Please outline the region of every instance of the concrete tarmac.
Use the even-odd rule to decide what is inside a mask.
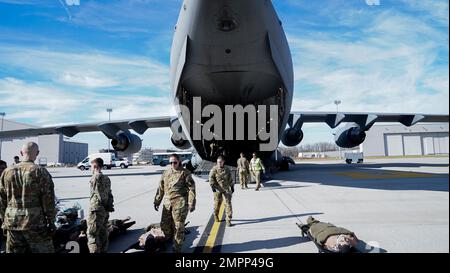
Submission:
[[[296,223],[303,222],[311,215],[320,220],[342,226],[355,232],[358,237],[370,245],[377,246],[388,252],[449,252],[449,157],[438,157],[436,158],[380,159],[369,159],[362,165],[348,165],[340,161],[300,161],[287,172],[280,172],[273,175],[259,192],[254,191],[254,184],[247,190],[241,190],[238,184],[233,199],[233,227],[225,227],[225,223],[214,224],[211,218],[213,205],[213,197],[209,184],[203,179],[195,178],[197,189],[197,210],[188,216],[190,234],[187,236],[183,252],[222,252],[243,253],[247,252],[318,253],[316,246],[306,238],[302,238]],[[126,234],[110,243],[110,252],[120,252],[136,241],[146,226],[160,221],[161,212],[153,211],[153,200],[164,168],[157,166],[133,166],[126,170],[116,169],[105,171],[111,178],[116,210],[109,219],[118,219],[130,216],[137,222]],[[49,169],[54,178],[56,195],[66,207],[78,202],[88,212],[90,171],[80,171],[74,168]]]

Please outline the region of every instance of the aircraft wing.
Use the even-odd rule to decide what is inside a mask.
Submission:
[[[31,128],[0,132],[0,139],[17,138],[29,137],[45,135],[61,134],[68,137],[72,137],[79,133],[92,132],[103,132],[106,136],[110,136],[121,130],[133,130],[142,135],[147,129],[154,128],[165,128],[171,126],[171,122],[175,117],[152,117],[154,118],[139,119],[133,120],[111,121],[100,123],[77,124],[60,126],[37,128]]]
[[[301,128],[304,123],[326,123],[332,128],[336,128],[342,123],[355,123],[366,130],[368,130],[377,122],[398,122],[409,127],[421,122],[431,123],[436,122],[449,122],[449,115],[439,115],[417,114],[408,114],[402,113],[398,114],[388,113],[370,113],[322,112],[292,112],[289,119],[289,126]]]

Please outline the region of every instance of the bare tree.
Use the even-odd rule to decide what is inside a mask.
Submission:
[[[319,143],[307,144],[302,145],[298,148],[299,152],[321,152],[336,151],[338,150],[338,146],[337,145],[333,143],[323,142],[317,142]]]
[[[298,157],[299,151],[298,147],[280,147],[279,150],[282,155],[282,156],[291,157],[295,158]]]

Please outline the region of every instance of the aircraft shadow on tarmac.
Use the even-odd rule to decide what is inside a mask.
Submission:
[[[299,188],[303,188],[312,187],[308,185],[306,186],[284,186],[278,182],[270,181],[268,181],[264,183],[264,187],[272,189],[288,189]]]
[[[417,190],[440,191],[449,192],[449,175],[447,174],[416,172],[392,170],[381,170],[378,168],[389,167],[448,167],[448,164],[395,163],[379,164],[344,165],[328,164],[311,164],[298,164],[291,167],[290,171],[286,172],[280,172],[273,175],[272,179],[296,182],[314,183],[331,186],[348,187],[382,190]],[[273,182],[267,181],[269,185]]]
[[[131,173],[117,173],[115,174],[107,173],[108,178],[109,177],[113,177],[132,176],[146,176],[161,175],[163,172],[163,170],[159,171],[151,172]],[[80,175],[62,176],[58,176],[54,175],[53,178],[56,179],[78,178],[91,178],[92,176],[92,174],[87,174],[85,175]]]
[[[130,229],[124,234],[119,236],[119,237],[114,239],[109,242],[109,251],[107,252],[114,253],[119,253],[126,249],[131,245],[137,242],[140,236],[144,233],[144,229]]]
[[[256,224],[260,223],[276,221],[289,218],[298,218],[302,217],[318,215],[322,215],[324,213],[307,213],[305,214],[299,214],[279,216],[270,217],[257,219],[234,219],[233,222],[235,226],[247,225],[252,224]]]
[[[293,246],[299,244],[311,242],[311,240],[307,237],[300,237],[289,237],[281,238],[266,240],[262,240],[252,241],[240,243],[226,244],[221,246],[222,252],[227,252],[231,253],[238,252],[252,252],[260,250],[265,250],[276,249]],[[387,250],[378,247],[374,247],[361,240],[359,241],[362,246],[359,250],[360,253],[387,253]]]
[[[296,236],[288,237],[280,238],[265,240],[258,240],[239,243],[227,244],[222,245],[221,249],[223,250],[222,252],[232,253],[237,252],[252,252],[260,250],[277,249],[297,245],[303,243],[311,241],[306,237]]]
[[[449,167],[449,163],[419,163],[421,162],[413,163],[404,163],[400,162],[386,163],[374,163],[367,162],[360,164],[349,164],[343,163],[339,164],[325,164],[303,163],[298,163],[294,166],[302,166],[306,168],[318,168],[335,169],[350,168],[348,169],[357,168],[375,168],[398,167],[410,168],[431,167]]]

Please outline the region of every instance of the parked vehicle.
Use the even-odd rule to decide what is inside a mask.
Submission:
[[[120,159],[116,160],[116,167],[120,167],[121,169],[125,169],[132,165],[131,162],[129,162],[127,158],[118,158]]]
[[[357,163],[360,164],[364,162],[364,154],[362,153],[345,153],[345,160],[347,164]]]
[[[111,153],[95,153],[97,154],[92,154],[87,157],[77,165],[77,168],[83,171],[85,170],[89,170],[91,166],[90,167],[90,162],[95,159],[98,158],[102,158],[104,162],[104,169],[111,169],[111,168],[116,166],[116,161],[115,154]]]
[[[166,166],[169,164],[170,155],[174,153],[154,153],[152,163],[153,165]],[[182,162],[186,160],[190,160],[192,156],[192,153],[190,152],[178,152],[177,154],[179,155]]]

